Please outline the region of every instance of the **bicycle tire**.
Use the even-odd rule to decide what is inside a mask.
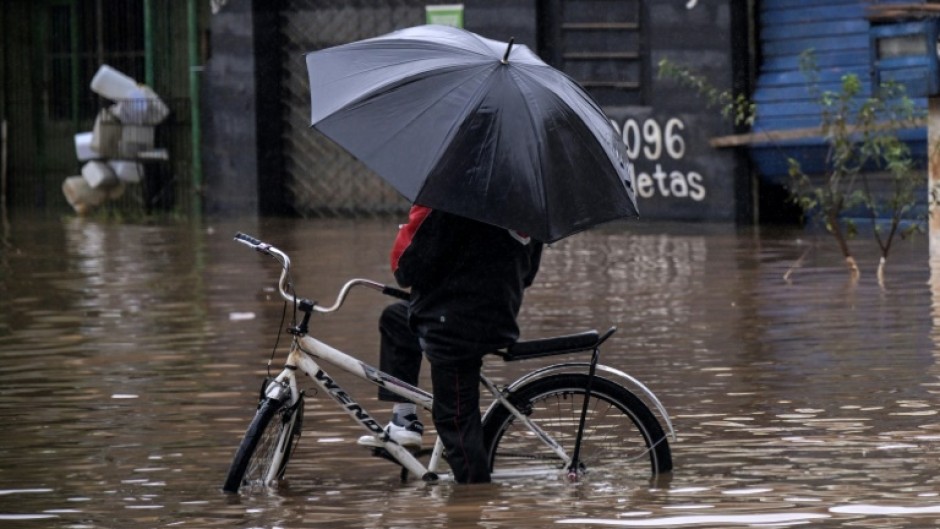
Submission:
[[[304,401],[302,397],[294,407],[286,405],[289,399],[275,399],[266,397],[261,402],[252,421],[249,426],[232,461],[223,488],[225,492],[237,492],[244,485],[266,487],[272,484],[263,481],[274,464],[279,465],[274,479],[278,480],[282,478],[301,432]]]
[[[589,406],[582,440],[579,473],[592,475],[645,473],[647,463],[653,477],[673,470],[670,446],[662,427],[648,407],[626,388],[608,379],[595,376],[592,382]],[[562,373],[529,382],[514,390],[509,398],[514,405],[561,445],[569,456],[573,454],[576,435],[589,376],[585,374]],[[541,441],[504,406],[498,405],[484,417],[484,439],[493,472],[531,473],[538,467],[550,470],[566,471],[566,463]]]

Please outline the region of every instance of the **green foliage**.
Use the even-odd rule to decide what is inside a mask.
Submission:
[[[718,107],[723,117],[732,120],[735,125],[743,125],[752,126],[756,117],[757,105],[742,94],[734,95],[729,90],[719,90],[715,87],[703,76],[692,73],[689,69],[675,64],[663,58],[659,63],[658,71],[660,76],[674,79],[684,86],[690,87],[705,98],[709,107]]]
[[[916,201],[915,190],[922,186],[922,175],[915,169],[910,149],[899,137],[898,131],[912,126],[920,116],[901,84],[884,83],[870,96],[863,96],[863,84],[856,74],[843,75],[838,90],[820,90],[818,71],[811,49],[801,56],[801,68],[808,80],[808,87],[820,108],[820,130],[827,146],[826,173],[819,178],[813,179],[804,172],[798,160],[788,159],[792,198],[806,214],[816,213],[827,229],[836,239],[846,257],[851,256],[845,240],[857,234],[856,226],[842,217],[847,211],[860,207],[868,213],[874,227],[874,234],[883,258],[887,258],[892,241],[903,221],[911,217]],[[887,173],[890,183],[888,192],[875,193],[872,186],[873,172]],[[882,219],[888,219],[887,227]]]
[[[814,50],[807,50],[801,56],[800,69],[806,77],[808,90],[820,108],[820,130],[826,146],[825,174],[812,176],[805,173],[798,159],[788,158],[791,198],[802,210],[805,218],[818,219],[838,243],[851,268],[857,273],[847,240],[857,235],[859,229],[843,215],[850,210],[865,210],[872,220],[875,238],[881,250],[883,263],[889,253],[892,240],[899,232],[903,220],[911,219],[916,201],[916,194],[923,184],[922,174],[915,169],[910,149],[900,138],[897,131],[914,126],[915,121],[923,116],[916,111],[913,101],[907,96],[902,85],[887,83],[879,86],[871,96],[864,96],[865,85],[857,75],[849,74],[842,76],[837,90],[821,90]],[[719,107],[723,116],[738,125],[752,125],[757,114],[757,105],[743,96],[716,89],[704,76],[694,74],[687,68],[662,60],[659,64],[659,76],[673,79],[690,88],[706,99],[710,107]],[[872,186],[873,171],[889,175],[889,190],[876,193]],[[914,221],[902,237],[919,226]]]

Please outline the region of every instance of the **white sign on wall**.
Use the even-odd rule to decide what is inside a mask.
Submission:
[[[621,123],[611,121],[615,129],[620,133],[625,146],[628,158],[637,166],[635,177],[636,189],[639,196],[643,198],[660,197],[674,199],[686,199],[698,202],[705,200],[707,193],[703,177],[700,173],[691,170],[687,171],[678,170],[674,166],[681,165],[687,153],[687,146],[684,134],[687,125],[680,119],[673,117],[661,120],[651,117],[640,120],[628,118]]]

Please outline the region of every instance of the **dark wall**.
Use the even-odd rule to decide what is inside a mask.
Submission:
[[[707,108],[704,99],[691,89],[657,75],[657,64],[664,58],[708,76],[712,84],[720,90],[733,90],[747,94],[749,89],[750,49],[748,0],[648,0],[643,3],[643,24],[645,28],[646,73],[643,92],[644,105],[604,106],[605,111],[622,133],[627,128],[626,140],[637,172],[641,215],[645,218],[750,222],[752,218],[752,181],[745,156],[731,150],[716,150],[708,144],[713,137],[735,133],[734,125],[722,116],[719,108]],[[553,4],[548,0],[467,0],[465,4],[465,28],[491,38],[506,40],[511,36],[540,53],[539,45],[547,36],[539,33]],[[578,42],[567,43],[577,51]]]
[[[212,15],[209,26],[211,55],[205,65],[203,81],[203,161],[205,185],[205,208],[208,213],[258,212],[257,112],[256,101],[254,41],[251,0],[229,0],[221,11]]]
[[[284,51],[282,34],[279,27],[279,10],[274,8],[283,2],[279,0],[255,0],[254,25],[255,43],[256,107],[259,118],[257,124],[257,148],[259,213],[266,215],[286,215],[293,214],[293,210],[287,205],[283,161],[282,137],[284,128],[281,115],[284,104],[284,98],[280,80]],[[264,4],[266,9],[258,9],[258,4]]]
[[[663,57],[707,75],[716,88],[744,90],[740,46],[749,22],[746,7],[751,0],[646,0],[643,10],[647,59],[643,104],[603,108],[626,139],[636,169],[642,217],[654,219],[729,221],[746,217],[750,209],[751,180],[735,152],[711,149],[709,139],[735,132],[717,108],[708,108],[702,98],[692,90],[657,76],[656,66]],[[260,4],[253,10],[251,0],[231,0],[211,20],[211,57],[206,66],[204,82],[204,164],[208,212],[249,211],[267,213],[283,211],[280,135],[274,106],[279,97],[276,70],[266,71],[278,64],[277,2],[254,0]],[[488,37],[506,41],[510,36],[539,53],[540,27],[549,0],[465,0],[464,27]]]
[[[744,28],[732,28],[733,10],[732,4],[745,4],[730,0],[689,2],[685,0],[658,0],[645,3],[648,46],[650,50],[648,89],[644,106],[605,109],[624,135],[636,169],[641,217],[653,219],[728,221],[736,220],[739,209],[749,210],[749,180],[738,173],[738,156],[732,151],[721,151],[710,147],[709,140],[714,137],[734,133],[733,125],[721,116],[719,108],[708,108],[705,99],[691,89],[658,75],[658,64],[663,59],[689,68],[698,74],[705,75],[718,90],[731,90],[735,79],[733,65],[733,35],[748,31]]]
[[[464,18],[464,28],[495,40],[506,41],[514,37],[516,43],[524,44],[537,52],[537,21],[536,0],[464,0],[465,11]]]
[[[209,38],[211,53],[203,74],[203,165],[205,185],[205,210],[213,214],[236,214],[249,213],[276,214],[291,213],[284,196],[283,150],[280,141],[282,133],[279,80],[282,48],[278,26],[278,15],[282,2],[267,0],[229,0],[219,12],[211,16]],[[535,49],[536,37],[536,0],[470,0],[465,3],[465,27],[495,39],[506,40],[510,37]]]

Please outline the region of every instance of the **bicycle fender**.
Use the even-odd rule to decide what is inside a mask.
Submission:
[[[596,364],[596,374],[607,374],[626,382],[625,386],[630,390],[643,396],[647,401],[658,413],[666,425],[667,435],[671,437],[673,441],[677,441],[677,435],[668,412],[655,394],[644,384],[634,377],[621,370],[601,364]],[[585,362],[570,362],[546,366],[526,374],[510,383],[505,389],[512,392],[533,381],[557,374],[574,373],[580,374],[583,369],[586,375],[591,363]],[[498,405],[499,401],[493,401],[485,412],[483,418],[484,422]]]

